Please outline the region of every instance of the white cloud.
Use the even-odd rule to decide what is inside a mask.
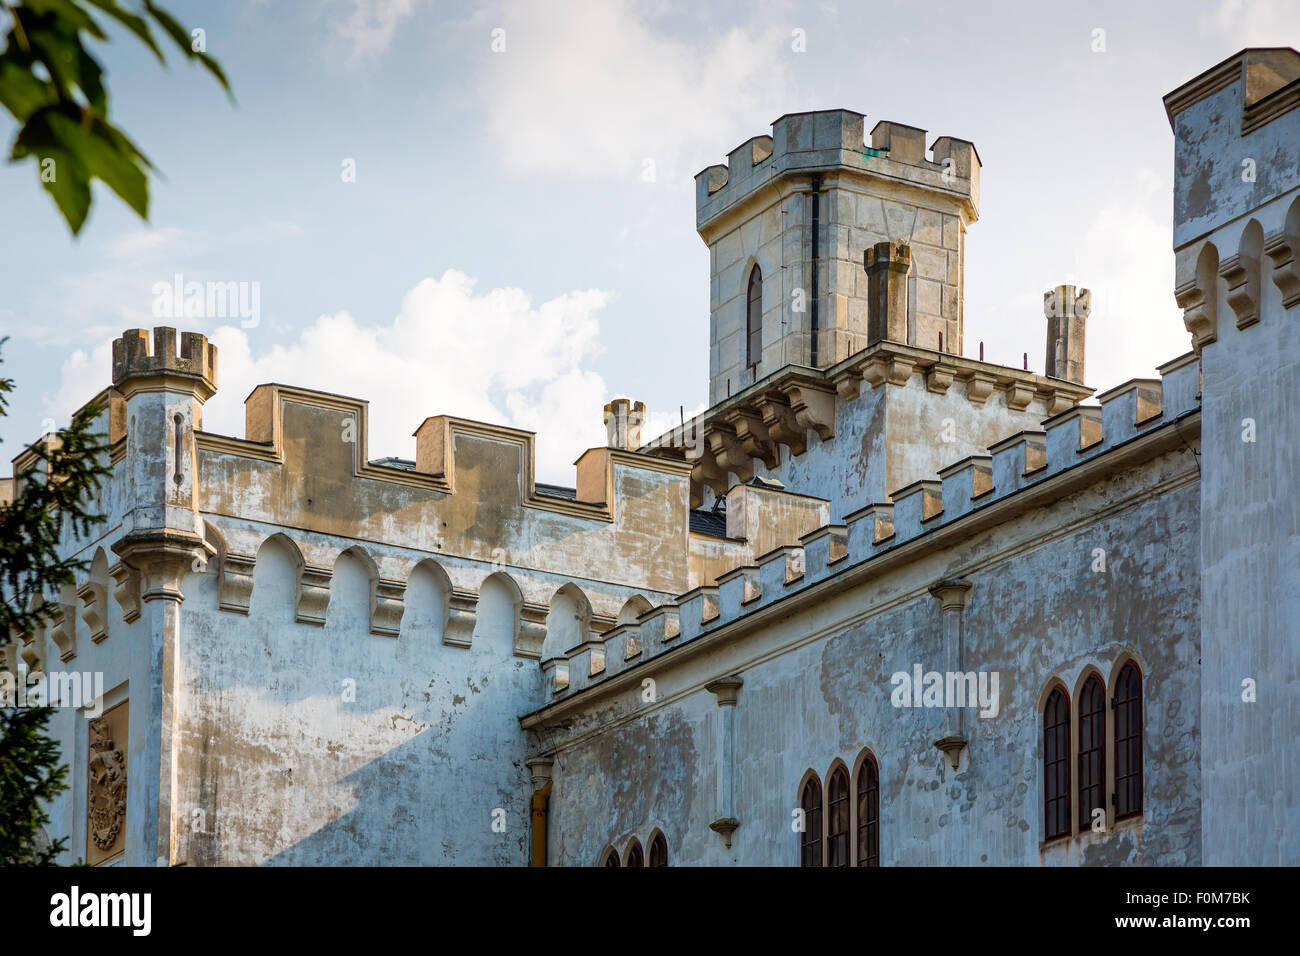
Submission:
[[[330,42],[333,47],[342,51],[351,66],[358,66],[387,52],[401,22],[412,16],[416,0],[348,0],[349,11],[346,16],[332,23]]]
[[[480,18],[486,47],[489,29],[504,28],[506,50],[487,56],[479,81],[487,127],[507,167],[517,172],[640,179],[647,159],[654,162],[656,182],[690,176],[748,136],[763,133],[792,93],[791,75],[780,57],[790,52],[788,27],[773,24],[759,30],[738,27],[712,32],[699,26],[688,40],[658,31],[631,0],[592,4],[513,3]]]
[[[1080,241],[1074,258],[1078,279],[1069,274],[1061,281],[1091,287],[1093,294],[1092,312],[1087,327],[1088,358],[1086,378],[1101,391],[1134,377],[1155,377],[1155,367],[1191,349],[1191,344],[1174,297],[1174,258],[1169,239],[1168,210],[1169,182],[1149,170],[1137,170],[1128,187],[1109,203],[1099,209]]]
[[[1300,31],[1300,9],[1293,0],[1220,0],[1216,10],[1198,17],[1198,27],[1202,35],[1222,38],[1226,41],[1225,58],[1243,47],[1252,46],[1272,47],[1294,44]]]
[[[451,269],[438,279],[424,279],[404,297],[399,312],[390,325],[365,326],[345,312],[320,317],[289,343],[259,349],[258,332],[224,325],[210,336],[219,349],[220,390],[205,409],[204,424],[208,431],[243,436],[243,401],[257,384],[275,381],[352,396],[370,401],[369,457],[414,457],[413,431],[428,415],[447,414],[538,431],[537,468],[539,480],[573,485],[573,462],[585,448],[605,444],[602,410],[607,395],[603,378],[583,365],[600,353],[598,313],[611,298],[605,291],[572,291],[535,307],[524,291],[506,288],[475,295],[473,278]],[[65,380],[86,365],[86,359],[75,356],[65,368]],[[88,370],[106,367],[96,355]],[[60,402],[73,396],[60,392]]]

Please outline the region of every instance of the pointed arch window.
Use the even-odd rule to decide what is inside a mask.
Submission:
[[[1120,671],[1115,684],[1115,696],[1112,702],[1114,717],[1115,790],[1113,799],[1116,820],[1141,814],[1143,805],[1143,753],[1142,676],[1135,662],[1129,661]]]
[[[1081,831],[1091,828],[1093,814],[1098,808],[1105,809],[1104,792],[1106,774],[1106,713],[1104,685],[1098,675],[1092,674],[1081,688],[1078,704],[1078,823]]]
[[[756,263],[749,276],[747,295],[746,326],[746,367],[756,369],[762,356],[762,275],[760,268]]]
[[[627,868],[644,868],[644,857],[643,850],[639,842],[634,839],[628,852],[626,864]]]
[[[827,865],[833,867],[848,867],[849,861],[850,802],[849,787],[849,775],[843,766],[839,766],[832,773],[828,782],[828,820]]]
[[[620,861],[616,850],[611,848],[607,853],[603,865],[606,868],[620,868]]]
[[[1069,700],[1063,689],[1057,687],[1050,693],[1043,712],[1043,751],[1045,839],[1050,840],[1070,833],[1070,769]]]
[[[863,867],[879,867],[879,779],[878,768],[873,756],[867,755],[863,760],[858,771],[856,794],[857,804],[857,865]]]
[[[822,790],[818,779],[814,774],[806,783],[801,794],[800,803],[803,814],[804,829],[800,836],[800,866],[805,867],[822,867]]]
[[[661,833],[656,833],[650,844],[649,853],[649,867],[668,867],[668,850],[665,836]]]

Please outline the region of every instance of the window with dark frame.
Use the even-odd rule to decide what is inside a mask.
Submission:
[[[606,868],[618,868],[621,864],[617,853],[614,849],[610,849],[607,853],[603,866]]]
[[[800,867],[822,867],[822,792],[819,780],[814,774],[806,783],[801,794],[800,804],[803,811],[804,830],[800,835]]]
[[[879,779],[877,766],[873,755],[866,755],[858,771],[856,795],[858,819],[857,834],[857,865],[864,867],[879,867]]]
[[[751,271],[747,290],[746,357],[746,368],[756,368],[762,358],[762,277],[761,268],[756,264]]]
[[[1070,834],[1070,779],[1069,700],[1063,689],[1057,687],[1050,693],[1043,712],[1043,735],[1044,803],[1045,838],[1049,840]]]
[[[1115,791],[1113,797],[1116,821],[1141,814],[1143,807],[1143,759],[1142,746],[1143,726],[1142,703],[1142,676],[1135,662],[1129,661],[1121,670],[1116,680],[1112,706],[1115,712],[1114,727]]]
[[[1106,740],[1106,706],[1104,685],[1097,675],[1093,673],[1084,684],[1079,695],[1078,736],[1078,820],[1080,832],[1091,828],[1094,811],[1105,808],[1104,793],[1106,770],[1105,752]]]
[[[656,833],[650,844],[649,851],[649,867],[668,867],[668,850],[665,836],[661,833]]]
[[[827,867],[848,867],[849,863],[850,800],[849,791],[849,776],[844,767],[840,766],[832,773],[828,782],[828,814]]]
[[[633,840],[632,846],[629,850],[626,866],[629,868],[644,868],[644,857],[642,848],[638,840]]]

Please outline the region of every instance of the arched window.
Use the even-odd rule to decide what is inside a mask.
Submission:
[[[756,263],[750,273],[747,296],[747,309],[746,364],[747,368],[755,368],[762,358],[762,272]]]
[[[1088,678],[1080,692],[1078,704],[1079,711],[1078,772],[1078,818],[1080,831],[1091,828],[1094,811],[1104,809],[1106,721],[1104,684],[1096,674]]]
[[[804,787],[801,795],[804,829],[800,836],[800,866],[805,867],[822,867],[822,793],[819,781],[815,775],[810,777]]]
[[[828,824],[827,865],[833,867],[848,867],[849,861],[850,800],[849,793],[849,776],[842,764],[833,771],[828,782]]]
[[[1143,795],[1142,741],[1143,725],[1141,691],[1143,686],[1141,674],[1135,662],[1129,661],[1121,670],[1116,680],[1114,704],[1115,716],[1115,739],[1114,743],[1115,763],[1115,816],[1117,820],[1142,813]]]
[[[649,867],[668,867],[668,851],[666,839],[662,833],[656,833],[652,839],[649,850]]]
[[[620,867],[620,861],[616,850],[612,848],[607,853],[603,865],[606,868],[616,868]]]
[[[644,868],[644,857],[642,848],[639,842],[634,839],[628,852],[626,866],[630,868]]]
[[[878,769],[873,756],[867,755],[863,760],[858,772],[856,795],[857,799],[857,865],[868,867],[880,866],[879,851],[879,782]]]
[[[1058,686],[1049,696],[1043,714],[1044,808],[1045,840],[1070,834],[1070,778],[1069,703],[1067,694]]]

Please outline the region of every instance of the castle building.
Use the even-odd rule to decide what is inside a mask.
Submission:
[[[1044,295],[1045,375],[964,357],[963,276],[966,233],[978,217],[980,160],[973,143],[901,125],[842,110],[787,115],[697,176],[697,226],[711,256],[710,408],[670,433],[642,441],[645,407],[623,399],[605,406],[608,444],[580,456],[573,488],[536,482],[532,433],[440,415],[418,424],[413,458],[370,458],[366,401],[279,384],[262,384],[248,397],[242,438],[204,431],[202,409],[219,387],[217,350],[198,333],[130,330],[115,342],[103,429],[111,435],[113,476],[95,504],[109,516],[103,537],[64,541],[90,570],[59,595],[49,627],[8,637],[3,658],[13,675],[102,675],[102,698],[57,710],[50,726],[71,768],[69,789],[51,807],[53,835],[69,837],[68,862],[148,864],[847,865],[1300,864],[1300,639],[1300,508],[1294,500],[1300,445],[1300,52],[1245,49],[1164,98],[1175,141],[1173,248],[1190,349],[1146,377],[1096,391],[1085,382],[1088,290],[1062,285]],[[16,458],[12,492],[33,462],[30,452]]]

